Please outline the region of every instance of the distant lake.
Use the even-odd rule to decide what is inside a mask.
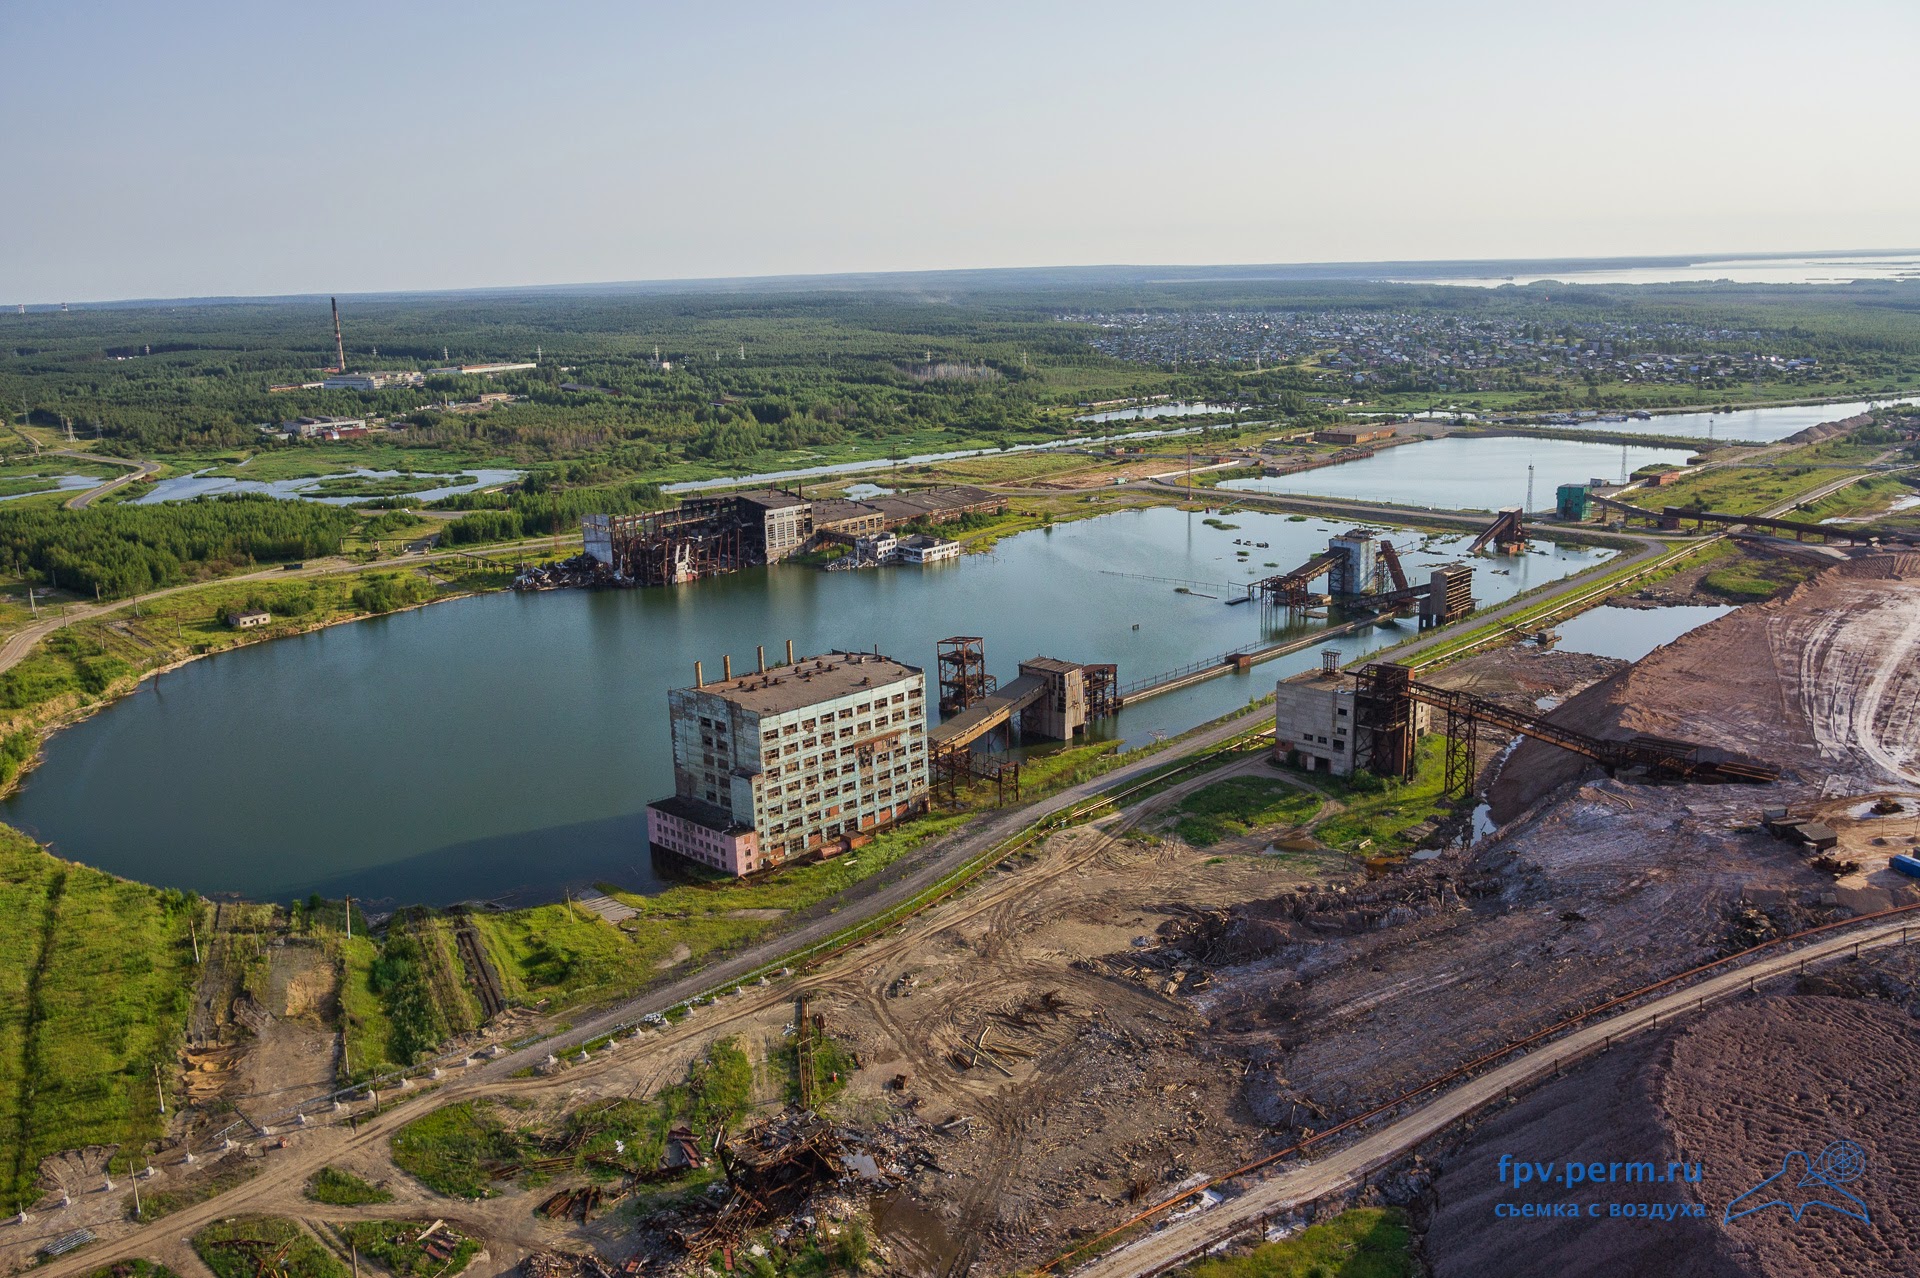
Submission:
[[[1529,465],[1533,465],[1534,510],[1553,507],[1557,485],[1587,482],[1594,478],[1613,480],[1651,463],[1683,465],[1691,453],[1683,448],[1595,443],[1544,438],[1454,436],[1385,448],[1364,459],[1283,476],[1247,478],[1222,482],[1219,489],[1314,495],[1438,508],[1492,510],[1525,504]]]
[[[1710,439],[1716,442],[1743,442],[1772,443],[1811,427],[1856,416],[1878,406],[1911,401],[1891,399],[1818,405],[1802,405],[1740,410],[1731,413],[1707,411],[1653,414],[1648,420],[1584,420],[1574,423],[1554,423],[1551,430],[1589,430],[1620,434],[1650,434]]]

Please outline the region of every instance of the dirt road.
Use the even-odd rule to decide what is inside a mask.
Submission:
[[[1911,920],[1894,919],[1857,929],[1844,929],[1829,938],[1742,964],[1642,1006],[1596,1022],[1542,1048],[1497,1067],[1416,1108],[1382,1128],[1319,1161],[1297,1164],[1214,1207],[1171,1222],[1158,1231],[1071,1271],[1078,1278],[1145,1278],[1185,1261],[1226,1238],[1258,1226],[1264,1219],[1347,1189],[1461,1119],[1540,1078],[1620,1040],[1747,990],[1752,983],[1799,970],[1804,964],[1834,960],[1864,948],[1902,944],[1915,927]]]

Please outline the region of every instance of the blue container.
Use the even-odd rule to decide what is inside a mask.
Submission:
[[[1890,858],[1890,867],[1895,870],[1911,877],[1920,878],[1920,859],[1904,854],[1897,854]]]

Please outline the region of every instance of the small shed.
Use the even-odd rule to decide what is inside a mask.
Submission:
[[[271,614],[263,610],[234,611],[227,615],[227,623],[231,628],[243,630],[264,627],[272,621]]]

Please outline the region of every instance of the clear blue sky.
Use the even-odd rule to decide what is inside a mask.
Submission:
[[[1058,264],[1284,262],[1912,246],[1920,237],[1920,112],[1905,63],[1920,40],[1920,4],[1874,0],[1612,3],[1149,3],[907,5],[758,3],[176,4],[0,2],[0,302],[428,288],[742,275]]]

